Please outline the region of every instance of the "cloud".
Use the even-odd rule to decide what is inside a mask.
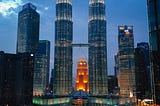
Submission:
[[[46,7],[43,9],[47,10],[50,8]]]
[[[23,1],[22,3],[22,0],[2,0],[0,3],[0,14],[5,17],[10,16],[8,15],[16,14],[16,10],[21,4],[22,6]]]

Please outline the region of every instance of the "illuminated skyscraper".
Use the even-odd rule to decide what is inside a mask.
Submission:
[[[87,63],[84,59],[80,59],[78,62],[77,67],[76,82],[76,89],[77,91],[80,90],[84,91],[89,92],[89,88],[88,75],[88,68]]]
[[[151,53],[151,63],[152,79],[152,86],[153,96],[156,103],[160,105],[160,95],[159,97],[160,93],[160,0],[147,0],[148,8],[148,14],[149,30],[149,37]]]
[[[53,91],[55,94],[56,95],[67,95],[71,93],[72,89],[72,40],[73,30],[72,13],[72,7],[71,0],[57,0],[56,7],[56,13],[55,30],[55,38],[54,59],[54,80]]]
[[[22,11],[19,12],[18,19],[18,25],[17,42],[17,53],[23,53],[28,52],[35,53],[38,49],[39,33],[39,25],[40,17],[38,13],[36,11],[36,7],[30,3],[28,3],[24,5]]]
[[[118,29],[119,30],[118,35],[118,42],[119,50],[118,48],[119,52],[118,56],[119,58],[119,68],[118,79],[118,83],[120,87],[120,93],[122,96],[126,96],[128,97],[132,95],[135,91],[135,72],[134,55],[134,42],[133,31],[133,27],[131,26],[119,26]]]
[[[91,95],[95,95],[99,96],[108,94],[107,76],[107,51],[106,29],[106,20],[105,7],[104,0],[90,0],[89,5],[89,17],[88,30],[88,34],[89,52],[89,86]]]

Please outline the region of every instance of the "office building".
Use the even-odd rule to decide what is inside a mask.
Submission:
[[[71,0],[57,0],[56,5],[56,13],[55,30],[55,39],[54,56],[54,79],[53,91],[55,95],[63,95],[61,96],[69,95],[72,91],[72,63],[73,65],[72,58],[72,49],[73,31],[72,13],[72,7]]]
[[[39,25],[40,17],[38,13],[36,11],[36,7],[30,3],[28,3],[24,5],[22,11],[19,12],[18,17],[18,24],[17,41],[17,53],[23,53],[27,52],[34,53],[38,50],[39,34]]]
[[[47,60],[46,63],[47,63],[46,68],[47,72],[46,70],[47,78],[46,76],[47,85],[49,85],[49,81],[50,67],[50,41],[46,40],[39,40],[38,54],[42,54],[42,55],[46,56]]]
[[[0,77],[1,75],[0,82],[0,104],[4,106],[17,106],[32,105],[32,99],[33,85],[33,81],[34,63],[34,54],[27,53],[11,54],[0,52]]]
[[[84,59],[80,59],[77,64],[77,68],[76,81],[76,91],[80,91],[78,90],[89,92],[89,87],[88,72],[88,67],[87,63]]]
[[[139,43],[138,42],[137,47],[135,50],[135,68],[136,84],[136,92],[137,98],[142,100],[147,98],[151,98],[151,81],[150,77],[151,79],[150,75],[151,77],[150,70],[150,60],[149,51],[149,47],[148,43],[142,42],[143,43]]]
[[[119,69],[118,80],[118,84],[120,88],[120,95],[126,97],[132,96],[135,92],[135,72],[134,55],[134,41],[133,30],[133,26],[119,26],[118,29],[118,46],[119,62]]]
[[[44,95],[45,94],[45,90],[48,85],[49,87],[49,74],[50,58],[50,42],[46,40],[41,40],[39,41],[39,45],[38,49],[39,48],[36,54],[35,55],[35,60],[34,75],[34,82],[33,95],[36,96]]]
[[[150,46],[151,54],[150,52],[151,61],[151,65],[152,81],[152,94],[153,94],[152,96],[155,102],[160,105],[160,85],[159,87],[160,83],[160,67],[159,69],[160,65],[160,8],[159,4],[160,6],[160,1],[158,0],[147,0],[148,10],[148,14],[149,30],[149,36]]]
[[[108,93],[107,76],[107,52],[106,27],[106,22],[105,5],[104,0],[90,0],[89,3],[89,14],[88,31],[88,36],[89,50],[88,48],[89,56],[88,54],[89,60],[89,86],[90,90],[89,90],[91,95],[98,96],[107,95]]]

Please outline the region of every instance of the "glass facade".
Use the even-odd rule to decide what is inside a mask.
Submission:
[[[48,72],[47,67],[48,67],[47,64],[48,66],[47,61],[48,61],[46,56],[42,55],[40,55],[36,54],[35,59],[34,74],[34,81],[33,92],[33,96],[40,96],[44,95],[46,86],[47,86],[47,70]]]
[[[151,49],[152,51],[159,50],[160,50],[160,42],[159,44],[160,40],[160,8],[159,4],[160,6],[160,1],[158,0],[147,0],[148,2],[148,17],[149,21],[148,19],[149,25],[149,37]]]
[[[148,43],[142,42],[143,43],[139,43],[138,42],[137,47],[135,50],[135,66],[136,82],[136,86],[137,98],[142,100],[146,98],[151,98],[151,83],[150,74],[151,76],[150,69],[150,60],[149,51],[149,47]]]
[[[119,26],[118,29],[119,30],[118,35],[118,44],[119,48],[118,49],[119,65],[118,82],[118,84],[120,88],[120,93],[122,96],[126,96],[128,97],[135,92],[135,72],[134,55],[134,42],[133,31],[133,27],[131,26]]]
[[[160,6],[160,1],[158,0],[147,0],[148,10],[148,14],[149,30],[149,37],[150,43],[151,55],[150,53],[151,60],[151,64],[152,80],[152,85],[153,91],[152,89],[153,95],[152,95],[154,99],[154,101],[157,103],[155,104],[160,104],[160,85],[159,87],[160,83],[160,67],[159,69],[160,65],[160,59],[159,61],[160,55],[160,8],[159,4]]]
[[[54,57],[54,79],[53,91],[55,95],[67,95],[71,93],[72,91],[72,49],[73,31],[72,13],[72,6],[70,0],[57,0],[56,9],[56,13],[55,30],[55,38]]]
[[[46,87],[47,85],[48,87],[49,81],[49,74],[50,58],[50,42],[46,40],[40,40],[39,43],[39,48],[35,56],[35,65],[34,69],[35,67],[34,76],[34,82],[33,95],[35,96],[44,95]]]
[[[39,19],[40,17],[38,13],[36,11],[36,7],[30,3],[23,5],[23,10],[19,12],[18,19],[18,24],[17,41],[17,53],[21,53],[28,52],[35,53],[38,49],[39,33],[39,23],[40,19]]]
[[[89,90],[91,95],[104,95],[108,94],[107,77],[107,58],[106,35],[106,30],[105,7],[104,0],[90,0],[89,9],[89,19],[88,28],[88,32],[89,54],[89,86],[90,90]]]
[[[47,60],[46,64],[47,62],[46,70],[47,78],[46,76],[47,85],[49,85],[49,80],[50,66],[50,41],[46,40],[39,40],[38,54],[41,54],[46,56]]]

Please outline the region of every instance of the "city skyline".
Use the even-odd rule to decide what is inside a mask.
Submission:
[[[117,51],[118,46],[117,41],[118,43],[118,30],[117,26],[122,25],[132,25],[134,28],[135,45],[140,42],[147,42],[148,40],[148,35],[147,14],[147,10],[146,6],[147,6],[146,0],[140,0],[142,1],[136,0],[133,1],[129,0],[123,0],[124,4],[119,1],[115,0],[110,1],[105,0],[106,7],[107,33],[108,61],[108,71],[109,75],[114,73],[114,54],[116,54],[118,50]],[[40,21],[40,39],[44,39],[52,41],[51,42],[51,68],[53,68],[54,64],[53,65],[54,56],[53,52],[54,44],[54,39],[55,35],[54,32],[55,10],[56,0],[48,0],[42,1],[30,0],[2,0],[0,3],[0,7],[4,8],[2,7],[2,3],[6,4],[12,1],[12,4],[14,4],[19,7],[14,9],[15,5],[9,10],[12,11],[7,13],[13,13],[9,15],[3,14],[1,14],[5,11],[0,8],[0,28],[1,36],[0,43],[1,41],[0,47],[0,51],[3,51],[11,53],[15,53],[16,51],[17,34],[17,30],[18,24],[17,26],[18,17],[17,13],[22,9],[22,5],[28,2],[32,3],[36,6],[41,18]],[[85,0],[76,2],[78,0],[73,0],[73,4],[72,2],[73,8],[73,43],[86,43],[88,40],[88,36],[87,38],[88,32],[88,8],[89,0]],[[79,54],[79,47],[78,49],[74,49],[74,55],[73,53],[74,59],[73,58],[74,63],[73,66],[76,67],[76,65],[77,61],[81,58],[85,58],[86,59],[87,54],[83,55],[82,50]],[[85,8],[80,8],[83,6]],[[74,71],[76,71],[75,68]],[[119,5],[122,4],[124,5]],[[10,29],[9,31],[7,30]],[[80,38],[78,37],[81,36]]]

